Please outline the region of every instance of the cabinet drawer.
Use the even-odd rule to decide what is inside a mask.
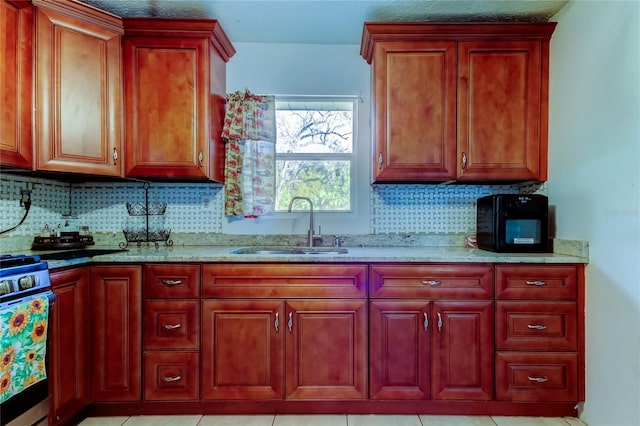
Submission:
[[[427,298],[493,298],[493,273],[491,265],[481,264],[463,264],[451,265],[444,264],[440,265],[374,265],[370,267],[370,294],[372,298],[414,298],[418,297]]]
[[[300,298],[366,298],[367,267],[363,265],[325,264],[217,264],[203,266],[202,275],[202,297],[211,298]]]
[[[541,351],[558,350],[577,350],[577,308],[575,302],[543,302],[521,301],[497,301],[496,306],[496,346],[498,350],[508,349],[513,350],[537,350]]]
[[[198,352],[145,352],[144,357],[144,400],[197,400],[199,396],[199,366]]]
[[[568,353],[496,352],[496,399],[504,401],[524,401],[528,402],[549,401],[559,402],[566,401],[578,401],[578,353]]]
[[[200,265],[164,264],[154,264],[152,265],[145,265],[144,273],[145,293],[145,298],[197,298],[199,294],[200,280]]]
[[[522,299],[526,298],[551,299],[575,299],[577,294],[577,285],[578,273],[577,266],[573,265],[501,265],[496,267],[496,298],[505,298]]]
[[[197,301],[180,301],[148,300],[144,302],[145,308],[144,338],[145,350],[158,349],[197,349],[199,332],[199,306]]]

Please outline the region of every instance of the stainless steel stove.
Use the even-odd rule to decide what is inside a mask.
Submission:
[[[51,290],[51,284],[47,262],[41,260],[38,256],[12,255],[0,255],[0,313],[9,312],[18,306],[43,296],[47,297],[49,301],[49,319],[51,314],[53,303],[56,297]],[[42,421],[47,417],[50,404],[49,400],[48,379],[43,379],[15,394],[0,404],[0,426],[29,426]],[[13,342],[10,333],[4,333],[0,344],[0,353],[5,349],[8,361],[15,362],[11,357]],[[5,359],[0,359],[1,363]]]

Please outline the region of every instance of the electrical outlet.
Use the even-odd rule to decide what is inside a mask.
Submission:
[[[31,201],[30,194],[31,196],[31,190],[27,189],[21,189],[20,193],[21,195],[20,202],[20,206],[25,206],[26,203],[30,203]]]

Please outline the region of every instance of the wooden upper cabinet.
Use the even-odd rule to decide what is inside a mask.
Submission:
[[[34,0],[33,4],[37,6],[36,39],[35,84],[37,161],[36,166],[38,170],[112,176],[121,176],[122,97],[121,36],[123,31],[120,18],[71,0]]]
[[[556,23],[365,23],[360,54],[372,65],[373,150],[372,183],[462,180],[467,181],[543,181],[547,179],[548,106],[548,72],[549,42]]]
[[[0,165],[29,169],[33,167],[32,106],[32,85],[33,79],[32,66],[33,8],[30,2],[2,0],[0,4],[0,61],[2,65],[0,69]]]
[[[124,19],[124,62],[126,129],[126,149],[125,176],[134,177],[224,181],[224,148],[221,137],[226,91],[226,62],[236,52],[217,20],[193,19],[136,19]]]
[[[544,109],[547,110],[547,95],[542,93],[542,80],[543,76],[541,42],[527,40],[508,42],[493,41],[459,42],[458,69],[458,148],[460,160],[458,164],[458,180],[547,180],[547,119],[542,124],[542,98],[544,98]],[[545,82],[548,77],[545,66]]]
[[[455,141],[456,45],[454,41],[432,42],[381,42],[376,45],[374,66],[373,99],[375,107],[375,124],[374,176],[376,180],[406,180],[439,179],[446,180],[455,178]]]

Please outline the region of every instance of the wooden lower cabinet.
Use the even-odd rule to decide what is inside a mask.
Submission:
[[[144,266],[143,341],[143,401],[182,401],[189,402],[198,401],[200,396],[199,378],[200,374],[200,345],[201,325],[199,293],[200,289],[200,264],[150,264]]]
[[[91,398],[95,401],[139,401],[141,397],[142,305],[141,289],[142,285],[142,270],[140,266],[119,265],[117,266],[94,266],[90,268],[91,334],[91,366],[90,370]]]
[[[89,400],[88,388],[89,356],[87,349],[89,338],[89,271],[85,268],[54,272],[50,274],[53,291],[57,297],[52,309],[50,331],[49,377],[51,394],[51,413],[48,424],[55,425],[61,424],[80,412],[87,404]]]
[[[86,404],[91,415],[289,413],[407,414],[412,413],[525,416],[577,416],[575,405],[584,399],[584,265],[460,263],[263,263],[240,263],[166,264],[90,266],[87,315],[90,319],[90,394],[82,399],[82,380],[61,393],[56,405],[61,418]],[[77,305],[81,299],[71,288],[74,277],[59,276],[60,303]],[[54,389],[62,383],[60,368],[86,368],[74,358],[66,365],[58,358],[52,371]]]
[[[375,399],[429,399],[431,395],[431,374],[432,322],[431,318],[432,302],[424,300],[413,301],[409,300],[376,300],[370,302],[370,350],[369,354],[370,370],[370,398]]]
[[[519,402],[575,402],[584,400],[584,265],[498,265],[496,271],[496,400]]]
[[[264,300],[226,301],[204,300],[202,304],[203,318],[203,345],[202,400],[234,399],[365,399],[367,394],[367,377],[366,373],[367,357],[367,323],[366,300]]]
[[[230,399],[281,399],[284,395],[284,334],[286,325],[282,313],[282,301],[276,300],[202,300],[202,341],[201,356],[203,360],[201,378],[203,400]]]
[[[375,399],[431,399],[454,400],[491,400],[493,396],[493,301],[453,301],[375,300],[370,303],[370,398]]]
[[[285,310],[287,325],[285,341],[285,355],[286,399],[365,399],[367,395],[367,300],[294,300],[285,302]]]
[[[434,336],[432,357],[434,370],[432,378],[432,399],[467,400],[493,400],[494,354],[494,302],[490,300],[476,301],[462,301],[434,301],[433,317],[435,321],[433,332]]]

